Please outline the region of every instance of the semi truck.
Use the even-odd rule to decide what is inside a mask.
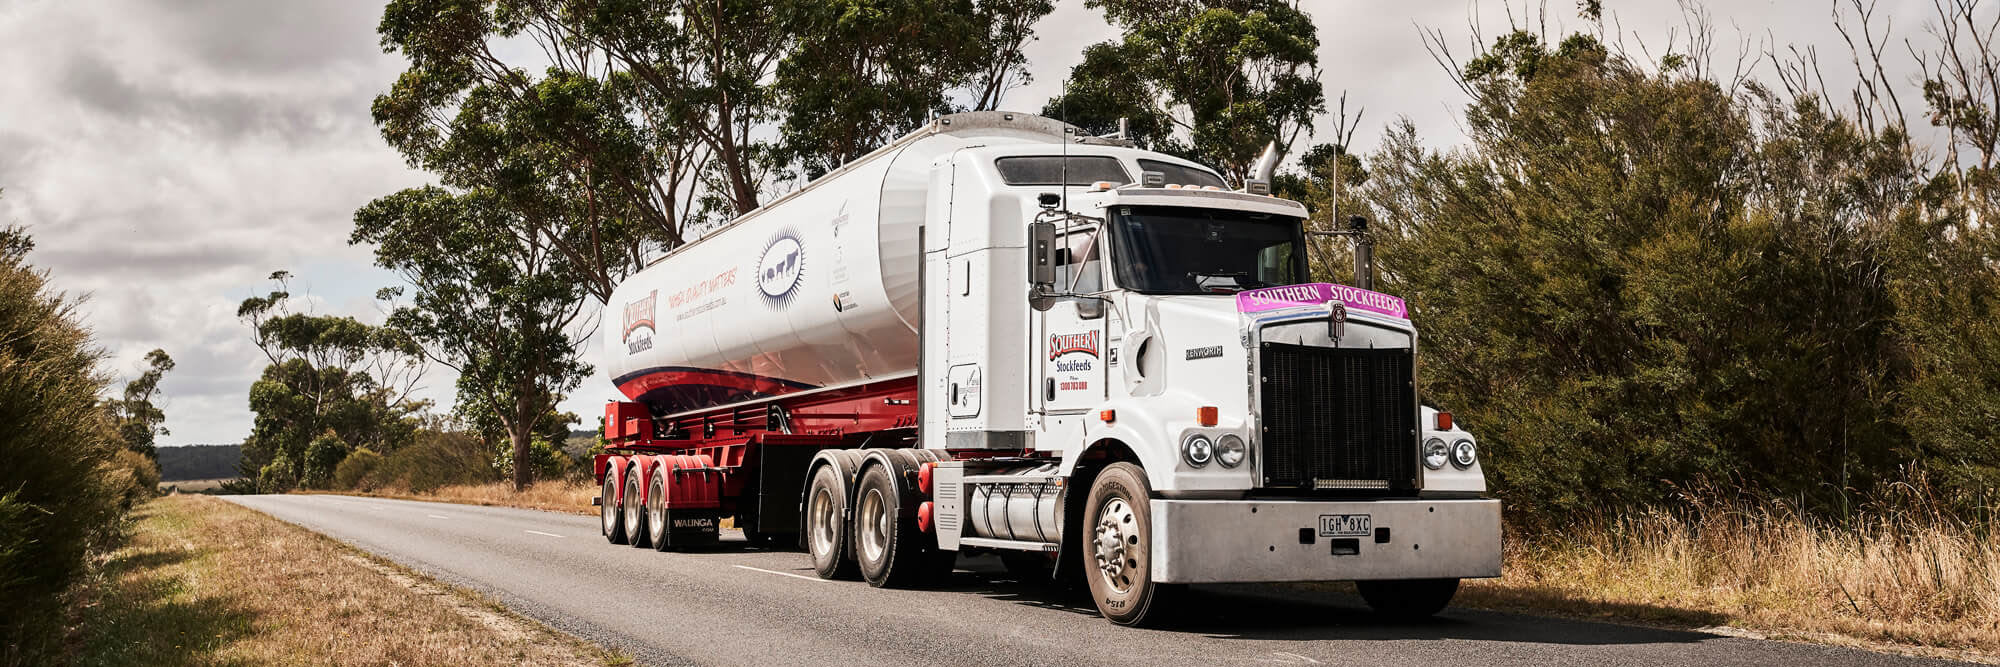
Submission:
[[[1027,113],[948,114],[656,260],[614,289],[603,325],[602,361],[624,399],[606,403],[603,453],[595,458],[602,532],[610,543],[672,551],[716,543],[726,519],[752,544],[801,546],[817,575],[906,588],[937,581],[963,554],[996,554],[1008,568],[1083,583],[1103,617],[1126,626],[1158,622],[1191,583],[1351,581],[1379,614],[1426,617],[1447,605],[1462,579],[1500,575],[1501,506],[1486,493],[1476,439],[1444,412],[1422,403],[1417,386],[1417,332],[1404,300],[1359,286],[1313,282],[1308,272],[1308,209],[1269,194],[1268,165],[1238,190],[1208,167]]]

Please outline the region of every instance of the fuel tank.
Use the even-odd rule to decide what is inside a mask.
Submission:
[[[1038,116],[1000,111],[941,116],[922,128],[742,217],[663,257],[618,285],[606,307],[600,360],[623,395],[662,416],[784,394],[914,375],[919,363],[921,231],[925,224],[933,163],[966,147],[1005,144],[1061,144],[1067,124]]]

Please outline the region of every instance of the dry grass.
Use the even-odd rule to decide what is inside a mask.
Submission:
[[[1910,510],[1877,513],[1840,526],[1803,517],[1771,502],[1735,501],[1698,503],[1688,512],[1655,512],[1620,518],[1581,521],[1563,535],[1509,541],[1504,578],[1470,583],[1461,593],[1460,602],[1472,605],[1696,626],[1728,626],[1753,630],[1768,636],[1847,644],[1942,648],[2000,657],[2000,549],[1991,523],[1962,521],[1919,502]]]
[[[253,664],[428,665],[484,664],[593,665],[623,661],[618,657],[515,616],[469,593],[453,590],[294,526],[209,496],[181,495],[158,499],[138,509],[130,542],[109,556],[86,589],[72,650],[76,664],[220,665]]]
[[[240,479],[235,477],[225,478],[166,481],[162,482],[157,486],[162,494],[171,491],[176,491],[182,493],[203,493],[217,489],[226,483]]]
[[[353,494],[413,500],[533,509],[590,515],[595,516],[598,512],[591,502],[598,492],[598,487],[592,483],[555,480],[535,484],[520,493],[514,490],[511,482],[497,482],[469,485],[447,485],[422,494],[405,489],[387,488],[368,491],[334,491],[329,493]]]

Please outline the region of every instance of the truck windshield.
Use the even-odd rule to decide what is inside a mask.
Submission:
[[[1306,277],[1301,222],[1297,218],[1229,210],[1173,207],[1122,207],[1114,212],[1112,253],[1116,277],[1122,288],[1145,293],[1170,294],[1227,294],[1258,287],[1303,283]]]

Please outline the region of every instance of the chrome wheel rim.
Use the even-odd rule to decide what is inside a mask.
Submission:
[[[879,489],[870,489],[863,498],[857,522],[861,530],[862,545],[866,558],[870,562],[879,562],[886,552],[889,529],[888,522],[890,518],[885,508],[886,503]]]
[[[628,490],[624,498],[626,531],[628,538],[636,540],[639,530],[643,527],[644,515],[644,507],[640,501],[638,469],[635,465],[627,476],[626,486]]]
[[[617,511],[620,501],[616,494],[617,489],[614,478],[607,474],[600,495],[600,501],[602,529],[603,534],[610,535],[617,528]]]
[[[815,489],[811,503],[810,514],[812,522],[811,528],[813,552],[815,556],[834,553],[839,527],[831,490],[825,487],[820,487]]]
[[[1109,587],[1120,593],[1128,592],[1133,586],[1132,577],[1138,567],[1137,561],[1139,536],[1136,516],[1123,498],[1111,498],[1100,510],[1093,537],[1094,555],[1099,575]]]
[[[657,543],[661,537],[667,531],[665,512],[665,500],[664,479],[662,475],[656,474],[649,489],[648,497],[648,516],[650,523],[650,534]]]

